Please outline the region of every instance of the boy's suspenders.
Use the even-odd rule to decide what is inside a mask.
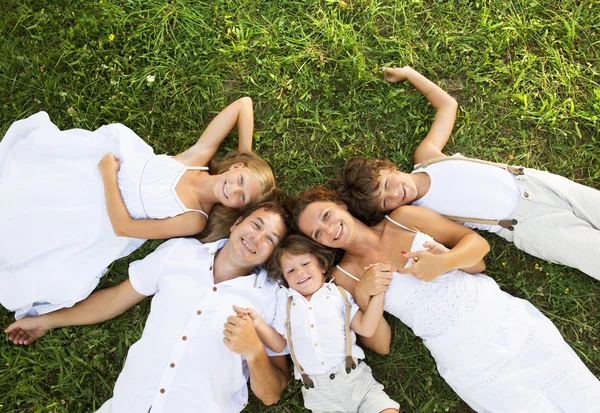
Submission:
[[[356,366],[352,357],[352,347],[350,331],[350,319],[351,305],[348,299],[346,291],[342,288],[336,285],[345,303],[345,335],[346,343],[345,347],[346,357],[346,372],[350,373]],[[293,300],[292,296],[288,297],[287,308],[286,331],[289,349],[291,358],[296,369],[301,373],[302,381],[306,389],[310,388],[314,388],[314,384],[312,380],[304,371],[296,358],[291,337],[291,325],[290,320],[291,308]]]
[[[506,164],[498,163],[460,156],[456,156],[450,157],[446,156],[442,156],[425,161],[414,166],[414,170],[423,169],[432,164],[452,160],[460,160],[492,166],[506,170],[516,176],[524,174],[524,167],[512,166]],[[513,232],[515,226],[518,222],[514,219],[494,220],[496,219],[485,219],[446,215],[442,215],[451,220],[459,222],[465,222],[488,225],[498,225]]]

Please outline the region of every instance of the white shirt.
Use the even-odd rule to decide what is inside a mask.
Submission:
[[[413,202],[413,205],[422,206],[435,211],[440,214],[454,216],[494,220],[508,219],[515,208],[521,196],[514,177],[510,172],[494,166],[461,160],[456,153],[457,161],[447,161],[435,163],[412,173],[427,173],[431,179],[431,185],[427,193],[421,198]],[[467,227],[485,230],[496,233],[501,227],[497,225],[492,226],[483,224],[465,223]]]
[[[274,320],[278,285],[268,280],[265,270],[214,285],[213,269],[215,253],[224,246],[227,239],[204,245],[195,239],[181,238],[165,242],[156,251],[145,258],[130,265],[129,273],[131,282],[136,291],[144,295],[154,295],[151,308],[141,339],[131,346],[123,369],[115,385],[112,407],[113,413],[147,413],[152,405],[152,413],[240,412],[247,402],[247,382],[249,374],[244,357],[230,351],[223,343],[223,330],[227,317],[234,314],[232,305],[255,308],[268,323]]]
[[[336,285],[331,283],[327,283],[316,292],[315,292],[309,301],[299,293],[292,289],[281,288],[278,293],[277,311],[273,327],[282,335],[286,335],[287,302],[289,296],[294,296],[290,313],[292,341],[295,354],[299,364],[309,376],[327,373],[345,360],[345,303]],[[352,350],[353,357],[363,359],[365,354],[362,349],[356,345],[356,334],[351,330]],[[346,293],[351,306],[350,320],[352,320],[359,308],[350,294]],[[301,379],[299,372],[295,371],[295,379]],[[289,341],[290,337],[285,337]]]

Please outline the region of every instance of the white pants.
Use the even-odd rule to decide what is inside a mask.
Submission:
[[[548,261],[576,268],[600,281],[600,190],[581,185],[561,176],[542,171],[526,168],[524,175],[516,176],[516,182],[522,196],[510,217],[518,221],[513,232],[503,228],[496,233],[525,252]]]
[[[107,400],[102,406],[96,413],[111,413],[112,409],[111,410],[112,401],[112,397],[111,399]]]

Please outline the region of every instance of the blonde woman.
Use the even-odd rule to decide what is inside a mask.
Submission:
[[[260,201],[270,194],[275,185],[273,173],[265,162],[251,152],[253,128],[252,100],[246,97],[233,102],[213,119],[194,146],[175,156],[155,155],[153,149],[131,130],[120,124],[111,124],[92,131],[77,129],[60,131],[43,111],[12,124],[0,144],[0,229],[0,303],[15,314],[17,319],[27,315],[38,315],[73,305],[90,294],[110,263],[133,252],[147,239],[158,239],[197,234],[205,227],[210,210],[216,203],[233,208],[244,208]],[[230,154],[221,162],[208,167],[220,144],[237,123],[239,138],[239,153]]]

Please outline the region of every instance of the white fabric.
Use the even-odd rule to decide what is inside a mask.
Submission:
[[[600,404],[600,384],[563,339],[554,325],[530,303],[503,293],[492,279],[482,274],[472,275],[456,270],[444,274],[429,283],[417,279],[413,276],[395,273],[385,297],[385,310],[398,318],[422,338],[435,360],[440,374],[464,401],[479,412],[551,412],[555,411],[594,412]],[[422,244],[432,238],[425,234],[417,233],[410,251],[423,250]]]
[[[154,155],[152,148],[131,130],[120,124],[106,125],[93,132],[79,129],[60,131],[50,120],[46,112],[40,112],[25,119],[13,123],[0,143],[0,287],[0,303],[15,314],[17,320],[27,314],[38,315],[72,305],[90,295],[111,262],[132,252],[146,240],[119,237],[114,234],[106,209],[102,179],[97,167],[99,160],[109,151],[120,159],[121,166],[118,176],[119,187],[130,214],[135,218],[165,218],[183,212],[179,199],[174,197],[171,185],[185,166],[170,158]],[[158,158],[158,162],[147,162]]]
[[[345,303],[336,285],[331,283],[327,283],[317,291],[313,295],[309,301],[293,289],[281,288],[278,293],[278,300],[276,315],[273,326],[281,335],[286,335],[287,302],[289,296],[294,296],[290,313],[292,340],[296,357],[298,362],[309,376],[328,373],[345,360],[346,355],[345,350]],[[356,334],[351,330],[352,348],[352,356],[361,360],[365,357],[362,349],[356,345]],[[351,306],[350,320],[352,320],[359,308],[350,294],[346,293]],[[301,379],[299,372],[295,371],[295,379]]]
[[[112,411],[111,407],[112,403],[112,399],[110,399],[106,401],[96,413],[111,413]]]
[[[507,219],[516,206],[520,195],[514,176],[508,171],[493,166],[466,161],[457,157],[457,160],[435,163],[424,168],[413,171],[413,173],[427,173],[430,177],[431,184],[429,189],[423,197],[413,202],[413,205],[422,206],[435,211],[443,215],[457,216],[484,219]],[[501,227],[496,225],[492,226],[483,224],[465,223],[468,227],[497,232]]]
[[[197,240],[188,238],[169,240],[147,257],[130,265],[130,279],[133,286],[139,293],[146,295],[154,294],[150,312],[141,339],[130,347],[125,365],[115,385],[112,407],[113,413],[146,413],[152,405],[152,413],[189,412],[238,412],[243,409],[248,397],[247,382],[249,372],[244,358],[226,348],[223,342],[223,330],[227,317],[234,314],[232,305],[255,308],[269,324],[274,320],[279,286],[268,279],[265,270],[214,285],[213,270],[215,252],[225,244],[226,240],[204,245]]]

